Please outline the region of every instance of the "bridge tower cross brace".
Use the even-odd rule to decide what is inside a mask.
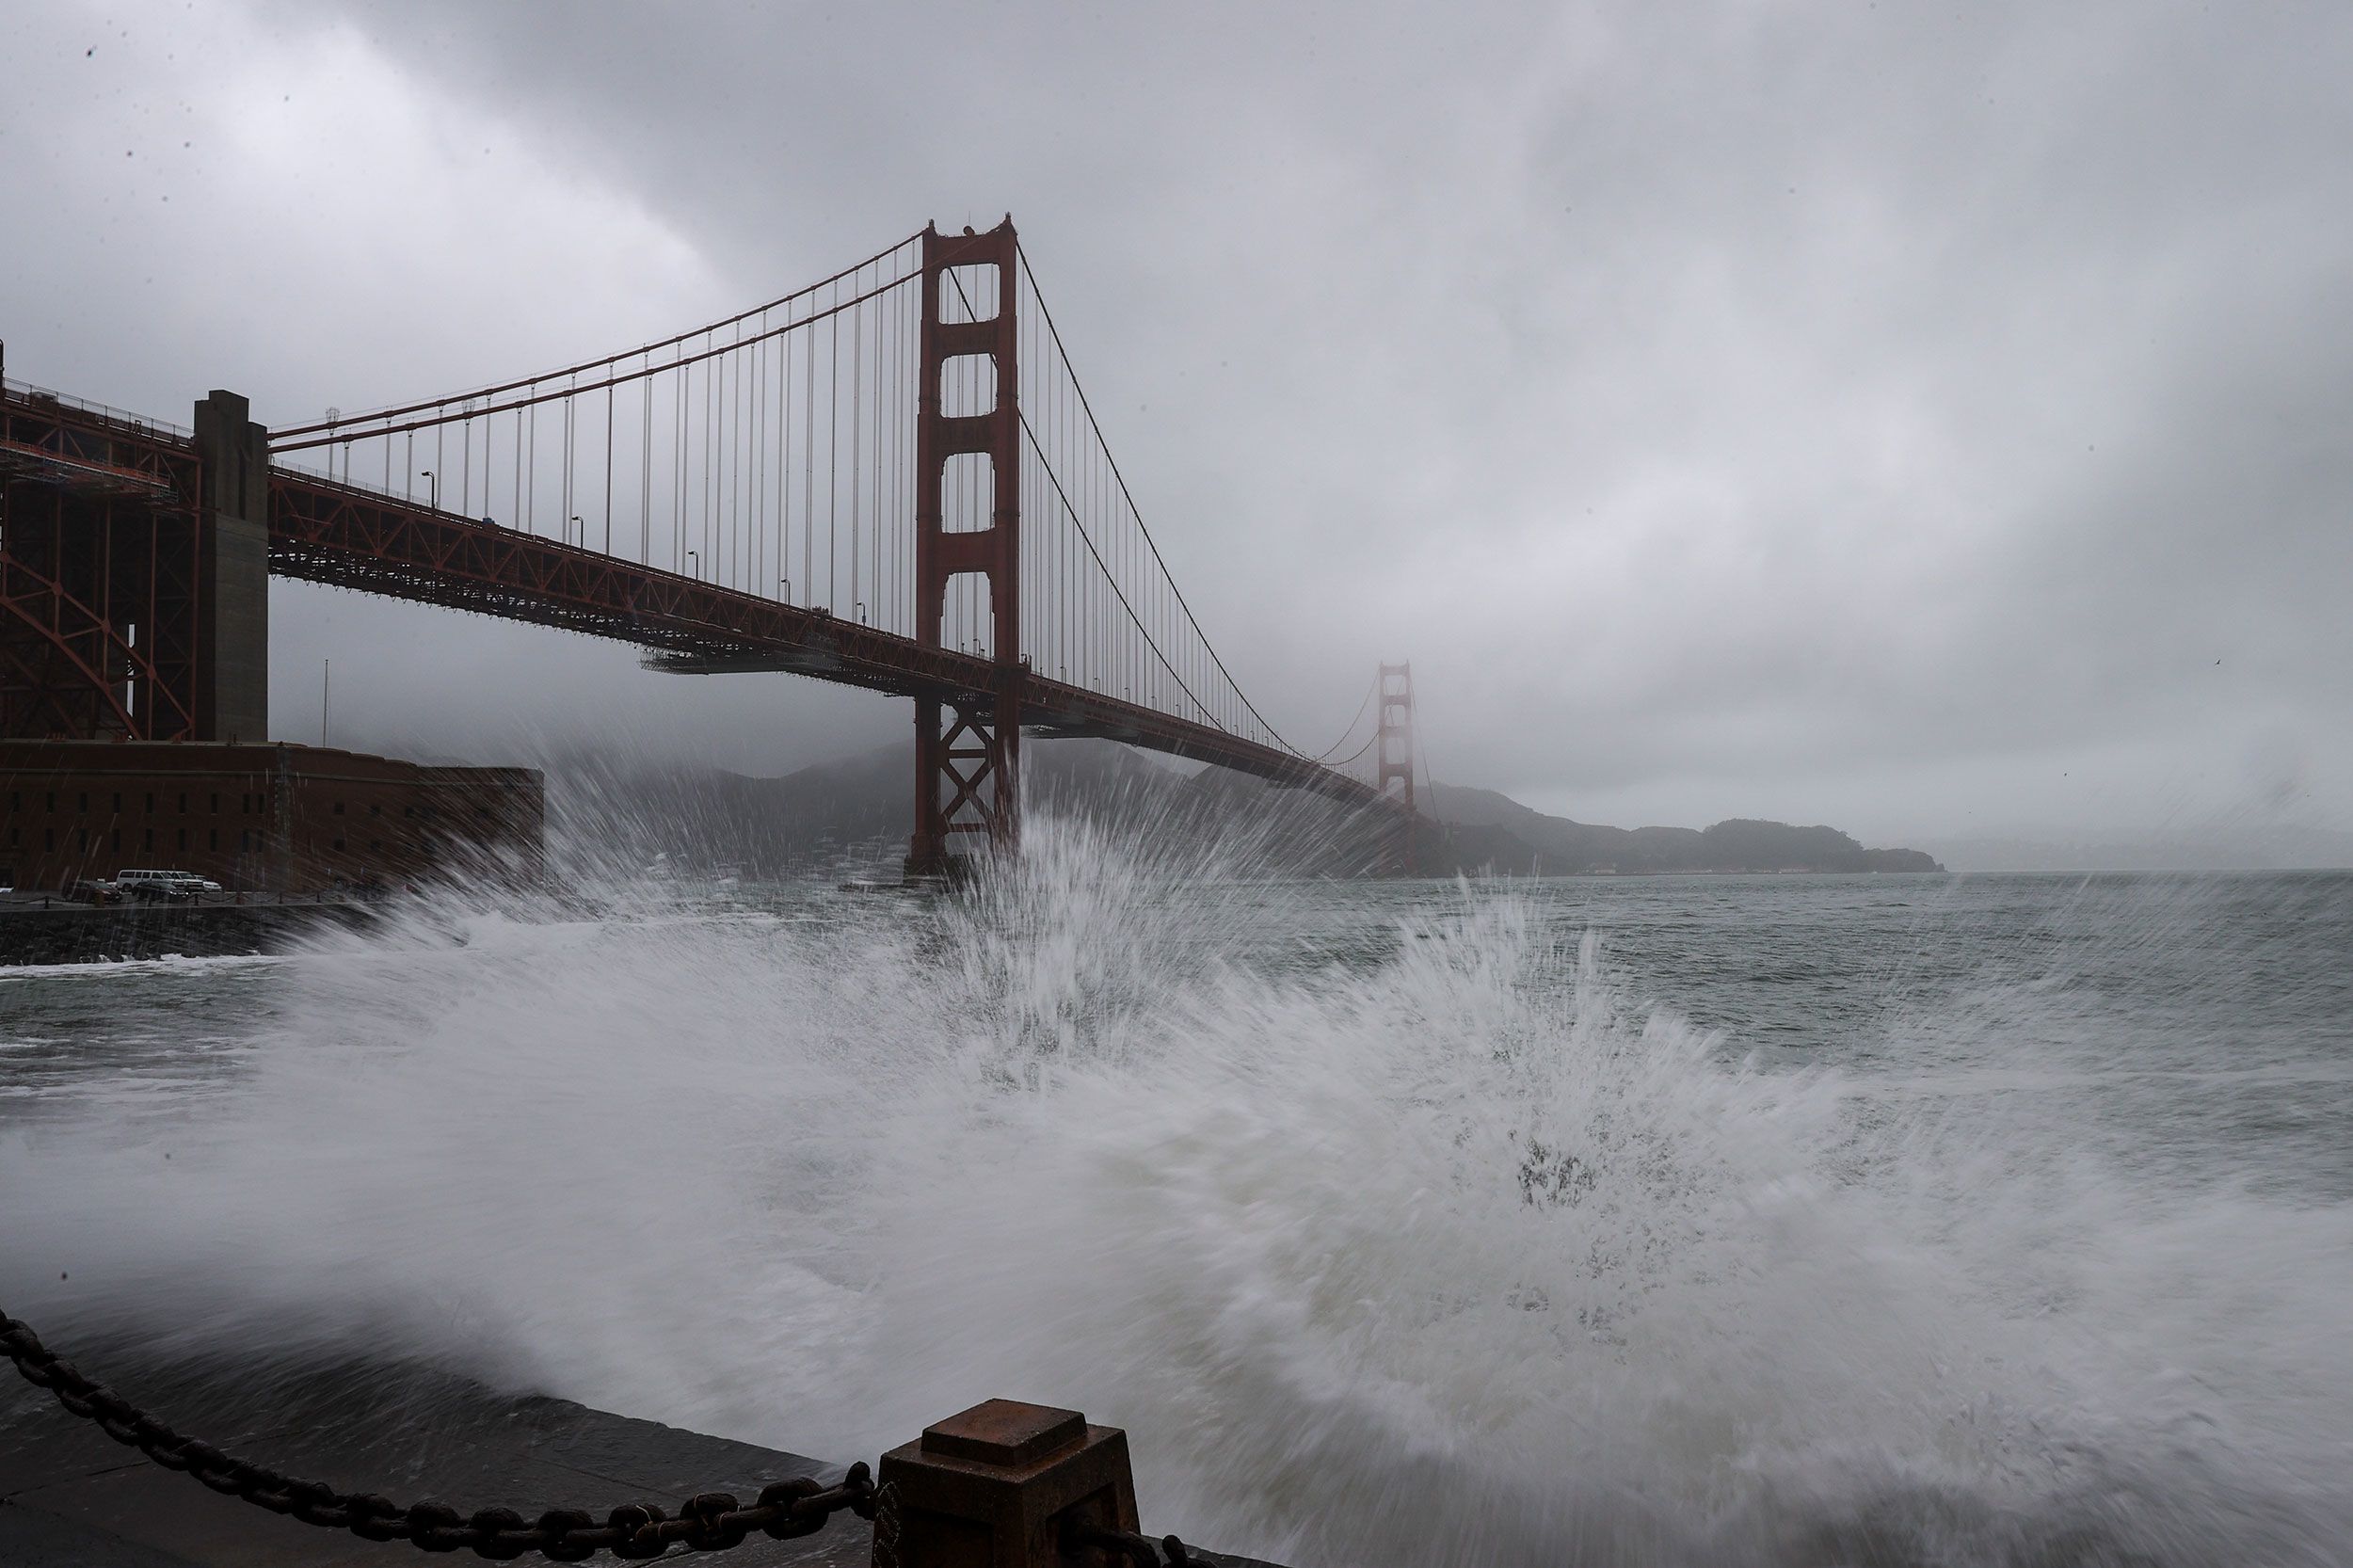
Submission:
[[[1015,228],[1009,216],[992,231],[944,236],[928,225],[921,238],[922,289],[916,451],[915,578],[917,639],[925,647],[941,648],[948,591],[955,577],[975,573],[987,584],[995,669],[989,689],[918,696],[916,720],[916,810],[906,869],[914,875],[943,874],[957,870],[956,840],[981,834],[995,847],[1010,848],[1018,838],[1019,727],[1023,675],[1019,616],[1020,454]],[[986,526],[950,529],[945,489],[951,459],[968,455],[987,457],[991,506]],[[987,409],[949,414],[943,395],[951,364],[975,355],[993,360],[995,403]],[[994,314],[966,320],[986,310],[993,294]]]
[[[1411,875],[1414,870],[1413,834],[1416,822],[1414,743],[1414,699],[1410,663],[1380,665],[1376,788],[1382,795],[1399,805],[1389,844],[1389,869],[1393,874]],[[1389,787],[1394,780],[1401,784],[1401,792],[1393,795]]]

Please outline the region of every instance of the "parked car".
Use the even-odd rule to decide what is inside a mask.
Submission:
[[[205,880],[192,873],[174,870],[126,870],[118,872],[114,885],[126,896],[141,900],[162,902],[194,902],[205,889]]]
[[[94,903],[118,903],[122,895],[115,883],[102,879],[82,879],[72,883],[67,890],[68,896]]]

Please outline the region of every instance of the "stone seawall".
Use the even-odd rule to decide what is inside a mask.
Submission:
[[[76,905],[57,900],[45,908],[29,901],[0,905],[0,967],[185,956],[242,954],[273,952],[303,935],[328,928],[360,929],[374,923],[382,915],[379,906],[351,902],[179,905],[144,904]]]

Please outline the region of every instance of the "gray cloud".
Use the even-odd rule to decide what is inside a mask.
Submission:
[[[1996,821],[2150,822],[2192,806],[2353,825],[2348,418],[2353,411],[2353,112],[2344,102],[2353,21],[2332,7],[1804,7],[576,8],[261,4],[132,17],[66,7],[0,22],[0,204],[40,218],[0,289],[11,373],[168,415],[211,385],[236,385],[272,420],[447,390],[652,336],[774,295],[921,224],[1016,218],[1164,551],[1243,681],[1287,729],[1337,729],[1380,658],[1413,658],[1435,768],[1601,821],[1789,814],[1893,838]],[[769,766],[900,732],[897,708],[781,680],[683,682],[637,674],[626,651],[291,586],[280,593],[280,728],[301,736],[317,658],[352,663],[351,720],[419,746],[622,733],[648,746]]]

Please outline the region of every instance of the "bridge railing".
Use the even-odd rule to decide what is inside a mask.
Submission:
[[[193,442],[193,433],[189,428],[153,417],[72,395],[11,377],[0,377],[0,391],[28,401],[40,400],[89,416],[131,434],[164,439],[179,443]]]

